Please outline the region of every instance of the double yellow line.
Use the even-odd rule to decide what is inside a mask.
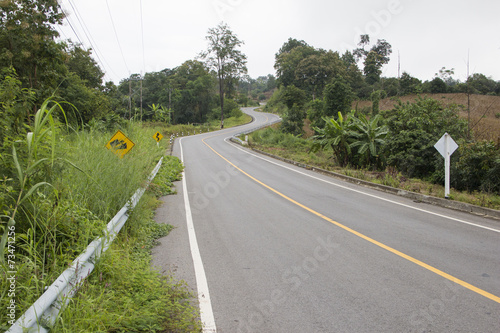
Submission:
[[[205,142],[206,139],[221,135],[223,134],[219,134],[202,139],[202,142],[217,155],[236,169],[243,174],[264,187],[283,198],[294,204],[319,217],[365,240],[396,255],[422,267],[430,271],[464,287],[485,297],[498,303],[500,303],[500,297],[499,297],[481,289],[442,271],[417,259],[412,257],[397,250],[373,239],[338,222],[304,205],[289,197],[266,184],[249,174],[234,164],[215,150],[215,149]]]

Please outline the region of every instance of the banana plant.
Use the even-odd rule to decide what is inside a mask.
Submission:
[[[342,166],[346,166],[349,162],[351,155],[351,151],[350,140],[352,136],[352,124],[355,117],[353,112],[347,114],[345,119],[340,111],[338,115],[337,119],[324,117],[325,125],[323,128],[315,128],[315,130],[318,134],[313,137],[314,143],[312,149],[316,151],[330,146],[338,162]]]
[[[379,157],[380,148],[385,145],[385,138],[389,131],[388,127],[384,125],[380,126],[378,122],[382,119],[380,115],[377,115],[371,119],[367,119],[363,114],[359,118],[355,118],[353,122],[353,126],[356,130],[352,132],[353,141],[350,145],[351,148],[356,148],[358,153],[361,157],[361,161],[367,164],[368,166]]]

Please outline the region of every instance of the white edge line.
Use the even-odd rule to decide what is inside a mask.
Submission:
[[[194,267],[197,286],[201,320],[203,325],[203,332],[216,333],[216,328],[215,321],[211,303],[207,280],[197,241],[196,235],[193,222],[187,188],[185,172],[182,172],[183,195],[184,199],[186,215],[187,226],[190,246]],[[184,164],[183,152],[181,138],[179,141],[180,148],[181,162]]]
[[[323,182],[338,187],[361,194],[375,198],[381,200],[408,208],[423,212],[440,217],[455,221],[461,223],[477,227],[496,232],[500,233],[500,230],[492,228],[469,222],[449,216],[437,213],[420,208],[405,204],[368,193],[345,186],[334,183],[306,173],[284,165],[263,157],[250,152],[242,148],[235,144],[227,142],[230,137],[224,139],[225,142],[244,152],[267,162],[281,167],[292,171]]]

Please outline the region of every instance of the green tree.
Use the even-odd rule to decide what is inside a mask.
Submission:
[[[409,73],[405,72],[402,73],[400,80],[399,79],[400,83],[401,94],[404,95],[417,94],[421,92],[422,90],[422,83],[418,78],[412,77]]]
[[[488,141],[474,142],[462,143],[459,147],[458,153],[459,157],[457,162],[453,165],[452,176],[452,180],[454,187],[460,190],[466,190],[470,192],[479,190],[484,192],[500,194],[500,149],[496,146],[494,142]]]
[[[78,46],[71,43],[66,51],[69,56],[67,63],[68,70],[78,75],[83,81],[86,86],[92,88],[100,89],[102,86],[102,81],[104,74],[100,68],[97,63],[91,56],[91,50],[85,50]]]
[[[356,59],[364,59],[364,72],[368,84],[374,84],[380,80],[381,70],[382,67],[389,62],[392,51],[392,47],[386,40],[382,39],[377,40],[377,43],[369,49],[365,49],[370,43],[370,36],[366,34],[360,36],[360,41],[358,44],[359,48],[355,49],[353,53]]]
[[[353,93],[351,87],[342,79],[340,78],[335,80],[331,83],[326,86],[323,93],[325,106],[325,115],[329,117],[333,116],[339,112],[343,113],[347,113],[351,108],[353,97]]]
[[[281,126],[281,130],[286,133],[290,133],[295,135],[299,135],[303,133],[304,119],[306,116],[304,109],[306,98],[306,93],[302,90],[292,85],[285,88],[281,95],[281,101],[286,105],[286,110],[283,116],[283,120]]]
[[[380,89],[386,92],[386,93],[388,97],[397,96],[399,93],[400,88],[399,86],[399,82],[398,78],[381,78],[379,82],[380,84]]]
[[[27,114],[32,106],[35,97],[34,92],[30,89],[20,87],[22,84],[18,78],[14,68],[10,67],[2,69],[0,73],[0,157],[4,147],[11,147],[5,141],[15,141],[19,136],[25,132],[25,128],[24,124]]]
[[[215,70],[219,81],[219,89],[221,108],[221,128],[223,128],[224,114],[224,97],[225,89],[224,85],[226,81],[235,78],[239,78],[241,74],[247,73],[246,62],[246,56],[238,49],[243,43],[229,28],[226,24],[222,23],[216,27],[209,29],[206,38],[209,44],[207,51],[200,54],[202,58],[206,59],[207,66]]]
[[[440,78],[439,77],[435,77],[431,82],[430,80],[430,92],[433,93],[446,93],[447,91],[447,86],[445,82]]]
[[[317,99],[308,103],[307,116],[307,117],[311,122],[311,127],[313,128],[318,127],[322,127],[325,123],[323,119],[326,116],[324,110],[324,101],[321,99]]]
[[[312,55],[318,54],[318,51],[303,41],[289,38],[280,49],[278,53],[275,56],[275,63],[274,67],[277,74],[277,80],[278,86],[282,86],[286,87],[290,85],[300,86],[296,79],[296,74],[295,72],[300,62],[304,59]]]
[[[62,81],[56,94],[61,100],[64,100],[70,103],[71,107],[66,107],[66,116],[69,123],[76,126],[84,125],[94,118],[96,119],[100,119],[110,112],[112,112],[110,100],[106,94],[99,89],[86,86],[87,81],[83,80],[75,73],[69,73],[65,80]],[[61,121],[63,115],[58,112],[56,115],[60,117]]]
[[[266,87],[264,91],[270,91],[274,90],[277,86],[276,78],[272,75],[270,73],[267,77]]]
[[[364,72],[367,84],[372,85],[377,82],[379,82],[381,73],[382,73],[381,66],[379,66],[379,55],[372,51],[370,51],[367,56],[364,62]]]
[[[65,75],[67,70],[64,64],[64,44],[56,43],[55,38],[58,34],[53,26],[62,23],[63,15],[60,11],[57,0],[11,0],[0,2],[0,67],[14,67],[24,88],[36,89],[37,97],[37,105],[40,105],[45,98],[49,97]]]
[[[385,153],[388,165],[394,166],[401,172],[410,177],[418,177],[422,178],[429,177],[438,169],[442,169],[441,161],[434,145],[446,131],[457,141],[466,137],[467,127],[467,122],[459,117],[459,109],[453,106],[445,107],[437,100],[420,98],[413,103],[399,103],[392,111],[385,111],[380,114],[386,119],[389,130],[389,134],[386,139]]]
[[[380,101],[383,97],[384,99],[386,95],[385,91],[381,90],[376,90],[378,91],[374,91],[370,96],[370,98],[372,102],[372,115],[377,115],[379,112],[380,108],[379,107]]]
[[[437,74],[436,72],[435,75],[435,76],[441,78],[448,86],[452,86],[456,85],[457,81],[453,79],[454,72],[454,68],[448,69],[447,69],[444,67],[442,67]]]
[[[345,73],[344,78],[348,83],[351,87],[354,92],[358,93],[363,86],[364,82],[362,74],[356,62],[356,58],[350,51],[346,51],[342,56],[341,59],[345,68]]]
[[[283,103],[290,109],[295,105],[300,106],[298,107],[303,107],[306,101],[306,93],[302,90],[298,88],[293,85],[292,85],[285,88],[284,89],[281,94],[280,98]]]
[[[295,78],[297,83],[300,88],[311,93],[313,101],[318,95],[321,95],[324,89],[325,85],[335,77],[345,77],[345,67],[337,52],[319,50],[317,54],[313,54],[301,60],[295,70]]]
[[[474,73],[473,75],[469,77],[469,81],[470,91],[472,93],[487,95],[485,94],[493,94],[495,93],[496,83],[493,79],[487,77],[483,74],[478,73]]]
[[[294,104],[291,108],[287,108],[287,110],[284,115],[280,127],[281,131],[295,135],[303,135],[303,129],[304,123],[305,113],[302,107],[296,104]]]

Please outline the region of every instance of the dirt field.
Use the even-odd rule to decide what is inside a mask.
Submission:
[[[500,146],[500,96],[470,95],[470,122],[472,131],[476,140],[494,140]],[[442,102],[446,105],[454,104],[458,105],[461,109],[460,115],[465,118],[468,119],[467,108],[467,94],[423,94],[419,96],[433,98]],[[397,99],[393,97],[381,100],[380,105],[380,110],[391,110],[397,102]],[[352,107],[354,109],[371,108],[371,101],[354,101]],[[417,99],[417,95],[401,96],[399,99],[404,102],[411,102]]]

